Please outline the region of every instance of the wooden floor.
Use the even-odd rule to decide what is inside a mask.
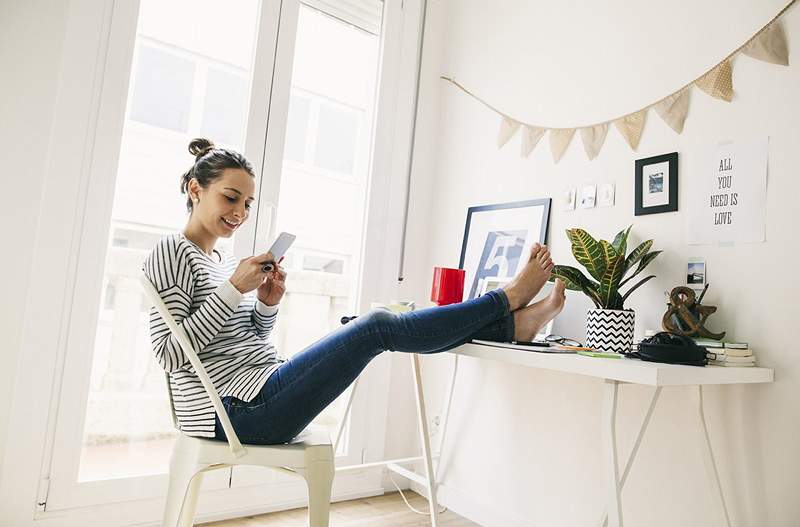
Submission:
[[[430,516],[417,514],[409,509],[398,492],[392,492],[379,496],[332,503],[330,513],[330,527],[354,527],[423,526],[430,525]],[[307,508],[301,508],[292,510],[201,524],[206,527],[305,527],[307,523]],[[438,516],[438,524],[444,527],[468,527],[478,525],[455,514],[448,510]],[[413,507],[421,511],[427,511],[428,503],[426,499],[411,490],[404,490],[406,497]]]

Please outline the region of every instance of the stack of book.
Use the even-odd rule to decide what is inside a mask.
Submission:
[[[699,339],[694,339],[697,344],[706,348],[708,361],[709,365],[725,366],[730,367],[750,367],[755,366],[755,358],[747,343],[739,342],[727,342],[708,339]]]

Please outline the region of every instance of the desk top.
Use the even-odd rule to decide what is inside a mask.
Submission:
[[[575,354],[566,354],[546,353],[479,344],[469,343],[450,350],[451,353],[544,369],[578,374],[625,382],[657,386],[704,385],[719,384],[760,383],[774,382],[774,370],[760,367],[688,366],[649,362],[628,358],[616,359],[587,357]]]

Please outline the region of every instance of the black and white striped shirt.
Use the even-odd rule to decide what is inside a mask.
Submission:
[[[142,264],[142,270],[154,285],[178,325],[184,329],[220,396],[232,396],[245,401],[252,400],[282,361],[269,337],[277,317],[278,306],[268,306],[259,301],[253,292],[242,294],[228,281],[240,263],[228,252],[214,250],[215,256],[211,257],[181,233],[162,237]],[[191,436],[214,437],[215,410],[189,360],[155,308],[150,309],[150,331],[156,360],[169,375],[175,412],[181,431]]]

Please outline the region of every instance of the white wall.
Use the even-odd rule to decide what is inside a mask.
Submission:
[[[797,321],[796,298],[800,289],[794,263],[798,256],[793,200],[797,193],[795,152],[800,141],[800,40],[800,11],[796,6],[783,17],[791,54],[788,69],[741,56],[734,60],[734,101],[726,104],[693,89],[685,131],[678,136],[651,110],[638,151],[633,153],[613,127],[598,159],[588,162],[577,134],[560,164],[553,164],[546,137],[527,160],[519,156],[519,135],[501,150],[495,148],[499,117],[437,76],[449,74],[502,110],[524,121],[554,126],[574,126],[613,118],[655,101],[701,74],[755,33],[785,5],[783,0],[674,2],[666,10],[662,3],[610,1],[594,4],[512,0],[430,1],[415,180],[432,182],[429,195],[422,183],[412,195],[412,209],[431,212],[412,216],[408,253],[414,269],[401,288],[401,297],[427,301],[433,265],[457,266],[467,208],[472,205],[547,197],[558,198],[566,187],[607,181],[616,183],[616,207],[561,212],[555,200],[550,222],[550,245],[557,263],[575,265],[563,230],[577,225],[607,240],[631,222],[633,242],[651,238],[664,253],[648,268],[659,277],[637,290],[629,304],[637,312],[637,337],[647,328],[658,328],[665,308],[664,290],[683,283],[687,256],[705,256],[711,285],[704,302],[720,307],[708,324],[712,330],[727,330],[729,339],[750,341],[761,365],[776,369],[776,382],[772,385],[710,388],[706,392],[707,417],[733,525],[792,526],[800,522],[800,503],[795,496],[800,480],[800,454],[796,439],[800,429],[800,369],[789,341]],[[461,364],[448,439],[443,493],[483,525],[583,526],[593,524],[601,513],[604,484],[600,451],[600,380],[466,359]],[[714,522],[711,497],[706,482],[688,388],[665,389],[623,496],[626,524],[706,526]],[[770,138],[765,242],[724,247],[687,245],[687,205],[693,179],[701,169],[701,156],[718,141],[766,136]],[[680,154],[679,212],[633,217],[633,160],[674,151]],[[623,386],[618,428],[623,459],[628,453],[651,391],[642,387]],[[437,356],[423,360],[431,414],[437,411],[452,358]],[[413,454],[417,437],[414,429],[395,427],[395,454]],[[414,399],[398,400],[392,410],[404,424]],[[397,384],[409,378],[406,366],[394,371]]]

